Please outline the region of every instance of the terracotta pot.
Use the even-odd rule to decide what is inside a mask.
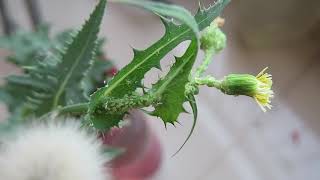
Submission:
[[[130,113],[130,119],[128,120],[128,124],[121,128],[114,128],[104,135],[104,143],[110,146],[115,147],[122,148],[126,151],[123,154],[113,160],[110,164],[113,174],[116,180],[124,180],[128,179],[133,180],[141,180],[152,177],[157,171],[160,167],[161,163],[162,152],[161,145],[158,138],[151,129],[140,111],[134,111]]]

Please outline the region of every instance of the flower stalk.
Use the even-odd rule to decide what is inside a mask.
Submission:
[[[220,28],[221,27],[222,27],[224,23],[224,19],[223,19],[219,17],[213,21],[209,27],[205,29],[200,39],[201,44],[200,48],[204,51],[205,55],[204,59],[201,65],[197,68],[195,73],[195,77],[199,77],[203,75],[203,73],[207,70],[209,65],[212,61],[212,57],[216,54],[218,53],[226,47],[226,36]]]
[[[211,76],[207,76],[202,78],[195,78],[193,85],[197,87],[203,85],[210,87],[214,87],[220,90],[225,94],[237,96],[242,95],[248,96],[254,98],[255,100],[263,111],[266,112],[267,110],[272,108],[271,102],[271,98],[275,95],[272,89],[272,76],[265,72],[268,68],[264,68],[257,76],[255,76],[248,74],[230,74],[226,76],[221,80],[217,80],[217,79]]]

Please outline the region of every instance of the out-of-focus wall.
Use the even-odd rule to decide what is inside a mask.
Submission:
[[[166,154],[166,158],[158,179],[197,180],[226,179],[255,180],[316,180],[320,179],[319,169],[320,165],[320,122],[318,117],[320,113],[318,106],[320,87],[318,78],[320,74],[319,48],[320,16],[320,3],[316,0],[311,1],[288,0],[280,1],[276,0],[264,1],[251,0],[241,1],[234,0],[222,15],[227,20],[224,29],[228,36],[228,47],[214,59],[214,63],[209,67],[209,72],[221,78],[228,73],[249,73],[256,74],[267,65],[274,78],[275,97],[273,101],[274,109],[264,114],[252,99],[245,97],[235,97],[227,96],[213,89],[203,88],[198,98],[199,122],[194,134],[182,151],[176,157],[170,157],[177,149],[189,132],[192,122],[191,115],[182,115],[180,121],[182,126],[164,128],[161,121],[150,117],[150,122],[161,138]],[[108,38],[106,49],[108,56],[112,58],[117,66],[121,68],[131,60],[133,54],[130,46],[140,49],[145,48],[160,37],[164,31],[160,21],[156,16],[138,9],[121,6],[110,3],[100,35]],[[88,15],[94,6],[94,1],[86,0],[41,0],[40,2],[45,19],[52,24],[52,31],[56,32],[68,27],[78,27]],[[10,5],[15,19],[24,27],[28,27],[28,21],[19,0],[11,0]],[[194,12],[197,8],[198,1],[189,1],[175,0],[175,3],[183,5]],[[0,69],[1,76],[11,72],[11,70],[1,62]],[[185,46],[174,49],[171,55],[183,53]],[[173,57],[168,55],[165,62],[171,62]],[[158,76],[153,74],[148,81],[152,81]],[[211,1],[207,0],[204,4],[208,5]]]

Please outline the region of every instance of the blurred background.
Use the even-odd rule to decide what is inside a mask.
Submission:
[[[269,71],[273,75],[275,96],[273,100],[273,109],[264,114],[255,102],[247,97],[234,97],[225,95],[214,89],[202,88],[197,100],[199,109],[198,124],[192,137],[180,153],[176,157],[171,157],[185,139],[192,125],[192,118],[191,114],[185,114],[180,117],[181,125],[164,127],[162,122],[158,119],[149,117],[151,126],[160,138],[165,152],[164,162],[155,179],[198,180],[210,180],[214,179],[229,180],[320,180],[320,110],[319,106],[320,98],[320,0],[271,0],[267,1],[257,0],[249,0],[241,1],[233,0],[222,15],[226,20],[224,28],[228,38],[228,46],[222,53],[215,57],[208,73],[212,74],[219,78],[230,73],[245,73],[258,74],[264,67],[269,66]],[[165,30],[157,17],[140,9],[109,3],[100,36],[107,37],[106,53],[119,69],[132,60],[133,53],[131,47],[142,49],[147,47],[153,42],[159,39]],[[53,34],[67,28],[79,27],[94,7],[96,1],[90,0],[38,0],[42,16],[38,20],[50,23]],[[32,30],[32,25],[24,5],[21,0],[6,0],[7,6],[5,10],[10,14],[16,25],[27,30]],[[9,74],[18,73],[15,69],[7,64],[3,60],[7,52],[0,50],[0,67],[1,83],[3,83],[3,77]],[[195,0],[170,0],[170,2],[181,5],[195,13],[199,2]],[[185,48],[183,44],[166,57],[166,62],[172,61],[172,55],[178,55],[184,52]],[[0,114],[2,120],[7,116],[3,105]],[[151,82],[156,78],[157,74],[151,74],[147,82]],[[214,0],[205,0],[202,4],[208,6]],[[2,24],[2,34],[6,32]]]

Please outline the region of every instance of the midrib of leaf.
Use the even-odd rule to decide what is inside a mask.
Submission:
[[[115,83],[108,87],[104,93],[105,97],[106,96],[118,85],[133,72],[136,71],[137,68],[139,68],[139,66],[143,64],[156,54],[156,53],[160,51],[166,47],[170,44],[184,35],[192,31],[191,29],[187,29],[179,35],[174,38],[173,38],[162,46],[161,46],[143,60],[131,69],[125,74],[117,81]],[[199,25],[208,19],[208,17],[199,22]]]
[[[73,64],[71,69],[64,80],[63,81],[59,87],[57,92],[54,98],[52,109],[53,109],[58,106],[58,104],[60,97],[62,94],[66,86],[72,75],[74,70],[77,66],[78,65],[83,54],[85,53],[87,45],[89,44],[91,38],[94,31],[94,29],[93,28],[90,32],[89,38],[88,39],[85,44],[86,44],[77,58],[74,64]]]
[[[183,56],[176,58],[175,62],[166,76],[151,87],[150,93],[160,98],[160,103],[154,106],[155,110],[150,114],[159,117],[166,123],[174,124],[177,120],[180,113],[184,112],[183,104],[186,100],[185,93],[185,85],[187,84],[189,77],[191,71],[197,55],[198,51],[198,42],[195,36],[194,37],[186,51]]]
[[[52,105],[51,110],[55,109],[58,105],[61,96],[66,88],[68,83],[72,76],[76,67],[80,64],[81,60],[88,49],[89,44],[94,40],[95,41],[96,41],[95,37],[98,33],[100,24],[101,24],[102,18],[106,4],[106,0],[100,0],[99,4],[97,5],[95,10],[88,21],[87,22],[82,28],[81,30],[74,39],[72,43],[71,43],[69,47],[72,52],[73,49],[75,44],[81,42],[81,39],[79,39],[83,34],[81,33],[87,33],[85,32],[85,28],[89,28],[86,38],[85,43],[81,46],[81,50],[79,54],[78,53],[75,59],[76,59],[72,65],[70,69],[66,75],[62,77],[62,80],[58,87],[57,91],[53,97],[53,101]],[[91,52],[89,53],[94,53],[95,47],[93,47]],[[64,55],[66,57],[67,57],[69,48]],[[63,60],[67,60],[64,57],[63,58]],[[91,59],[89,60],[92,60],[92,56]],[[93,45],[96,46],[96,44]]]

